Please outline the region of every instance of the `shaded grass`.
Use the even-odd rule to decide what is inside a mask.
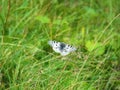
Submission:
[[[89,0],[83,1],[56,1],[54,0],[49,2],[48,0],[42,1],[37,0],[35,1],[31,1],[27,0],[23,1],[15,1],[17,0],[9,1],[11,0],[6,1],[2,0],[0,6],[1,10],[0,19],[1,19],[0,24],[0,41],[1,39],[0,46],[1,44],[0,51],[0,82],[1,80],[0,88],[3,89],[40,89],[47,90],[45,89],[51,90],[55,89],[56,90],[89,90],[87,89],[95,90],[99,89],[100,90],[120,90],[120,80],[119,82],[120,76],[120,65],[119,56],[120,52],[119,51],[120,47],[119,24],[119,9],[120,2],[111,0],[103,1],[104,0],[98,1],[87,1]],[[75,52],[70,54],[70,55],[63,57],[58,54],[54,53],[47,43],[51,39],[68,43],[68,44],[72,44],[79,49]]]

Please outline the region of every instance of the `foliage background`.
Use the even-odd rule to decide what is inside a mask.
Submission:
[[[0,0],[0,89],[23,89],[27,89],[54,90],[101,90],[120,90],[120,37],[119,32],[120,34],[120,27],[119,29],[120,23],[120,1],[118,0],[68,0],[9,0]],[[64,42],[72,45],[77,47],[77,51],[70,54],[64,57],[60,56],[59,54],[55,53],[47,43],[50,40],[54,40]]]

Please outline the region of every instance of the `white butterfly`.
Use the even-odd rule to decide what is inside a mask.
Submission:
[[[76,49],[76,48],[70,45],[60,42],[50,40],[49,42],[48,40],[48,44],[52,47],[55,52],[59,53],[63,56],[65,56],[69,54],[71,52],[75,51]]]

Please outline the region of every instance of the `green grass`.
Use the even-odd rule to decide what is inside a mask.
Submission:
[[[118,0],[57,0],[0,0],[0,89],[7,90],[120,90],[120,9],[119,11],[120,5],[120,1]],[[48,40],[54,40],[67,43],[77,47],[77,51],[63,57],[58,54],[54,52],[48,44]]]

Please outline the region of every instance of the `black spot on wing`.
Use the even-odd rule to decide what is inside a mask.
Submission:
[[[56,41],[53,41],[54,44]]]
[[[59,42],[55,41],[53,41],[53,43],[55,46],[59,46]]]
[[[74,46],[68,45],[67,44],[67,48],[72,48]]]
[[[53,41],[53,43],[59,43],[57,41]]]

